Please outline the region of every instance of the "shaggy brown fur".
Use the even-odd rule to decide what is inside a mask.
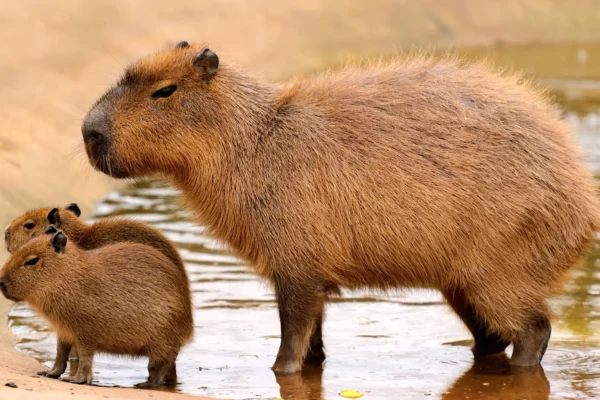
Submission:
[[[76,346],[79,357],[78,373],[64,380],[76,383],[92,383],[92,364],[94,352],[102,352],[135,356],[149,356],[149,380],[138,386],[147,387],[176,383],[175,361],[182,346],[191,340],[193,333],[193,320],[188,279],[184,272],[155,248],[135,243],[119,243],[88,251],[80,249],[61,232],[50,235],[43,235],[31,240],[14,253],[0,272],[0,287],[6,298],[16,301],[26,301],[53,326],[57,333],[59,344],[57,358],[52,370],[44,375],[58,378],[65,370],[69,352],[72,346]]]
[[[593,238],[598,225],[598,208],[591,175],[582,165],[568,127],[544,97],[515,78],[494,73],[484,66],[420,57],[344,70],[301,80],[282,88],[259,80],[228,63],[216,63],[216,55],[200,46],[182,46],[145,58],[126,70],[124,77],[92,106],[81,129],[91,163],[103,172],[119,178],[159,174],[169,177],[181,190],[199,222],[255,267],[257,274],[273,282],[280,312],[282,342],[273,370],[286,373],[298,372],[310,347],[322,356],[319,333],[327,293],[342,288],[434,288],[440,290],[475,336],[475,354],[499,353],[512,341],[515,347],[511,363],[527,366],[540,364],[551,332],[547,299],[559,291],[564,277]]]

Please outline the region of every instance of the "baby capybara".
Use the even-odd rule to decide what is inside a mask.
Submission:
[[[5,297],[14,301],[25,301],[50,322],[58,334],[58,354],[53,368],[45,375],[58,377],[65,371],[69,352],[72,346],[76,346],[79,357],[78,369],[75,375],[63,379],[71,382],[92,384],[92,364],[94,353],[101,352],[124,355],[149,357],[149,379],[137,386],[150,387],[176,383],[176,359],[181,347],[191,340],[193,333],[193,320],[189,286],[183,285],[182,270],[155,248],[136,243],[119,243],[88,251],[80,249],[61,232],[50,226],[47,235],[41,235],[29,241],[13,254],[0,272],[0,288]]]
[[[49,224],[63,231],[63,233],[79,247],[85,250],[90,250],[112,244],[126,241],[144,244],[155,248],[163,253],[174,263],[184,269],[184,264],[175,246],[165,236],[160,230],[141,222],[129,219],[113,218],[104,218],[91,224],[80,219],[81,211],[76,203],[72,203],[63,208],[40,208],[29,211],[12,221],[5,231],[5,244],[8,251],[12,253],[32,238],[42,234]]]
[[[184,264],[175,246],[160,230],[141,222],[129,219],[113,218],[104,218],[92,224],[87,223],[79,218],[81,214],[80,209],[76,203],[72,203],[62,208],[40,208],[29,211],[12,221],[5,231],[5,244],[8,251],[12,253],[32,238],[42,234],[47,227],[51,225],[62,230],[66,236],[82,249],[89,250],[120,242],[132,242],[144,244],[155,248],[161,252],[184,272],[179,276],[183,279],[182,285],[189,286]],[[77,357],[77,350],[74,346],[71,351],[71,356]]]
[[[282,341],[273,370],[286,373],[298,372],[306,355],[324,357],[320,334],[326,296],[341,289],[438,288],[474,335],[476,355],[500,352],[513,342],[512,365],[531,366],[539,365],[552,331],[547,299],[558,292],[566,274],[593,238],[599,222],[592,176],[583,166],[567,125],[543,95],[515,77],[498,75],[481,64],[470,65],[453,60],[419,57],[346,69],[296,81],[284,88],[258,79],[227,62],[221,63],[215,51],[184,43],[138,62],[90,109],[81,127],[86,151],[94,168],[118,178],[159,175],[168,177],[180,189],[197,218],[216,237],[253,265],[258,275],[273,282],[279,309]]]

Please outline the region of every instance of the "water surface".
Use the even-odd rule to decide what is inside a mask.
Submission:
[[[157,182],[140,184],[108,195],[99,201],[93,218],[120,216],[138,219],[162,229],[179,247],[190,276],[195,308],[195,340],[180,355],[178,360],[179,384],[173,391],[236,399],[335,399],[342,390],[353,389],[365,394],[365,399],[404,399],[425,398],[448,399],[575,399],[600,398],[600,247],[594,248],[584,265],[576,271],[564,294],[552,302],[556,314],[552,338],[541,369],[527,373],[511,374],[502,356],[481,365],[474,365],[470,351],[470,334],[436,292],[414,291],[383,296],[366,293],[348,293],[328,306],[324,335],[329,356],[324,368],[311,367],[301,375],[277,379],[270,369],[279,346],[279,325],[275,301],[270,287],[256,279],[248,266],[228,254],[204,233],[177,204],[178,193]],[[600,83],[595,66],[600,58],[600,47],[565,46],[558,48],[503,48],[495,56],[537,75],[543,85],[550,86],[565,109],[565,116],[576,132],[590,166],[600,175]],[[9,325],[19,339],[18,349],[50,366],[55,355],[55,334],[25,305],[17,304],[10,313]],[[95,358],[95,385],[130,386],[147,378],[146,361],[100,355]]]

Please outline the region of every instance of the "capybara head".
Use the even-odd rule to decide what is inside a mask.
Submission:
[[[7,299],[15,301],[27,301],[36,294],[36,289],[56,276],[60,263],[60,259],[65,252],[67,245],[67,237],[62,232],[51,226],[46,229],[47,234],[40,236],[29,241],[11,256],[0,272],[0,290]]]
[[[157,174],[178,174],[183,164],[196,156],[201,157],[212,149],[220,149],[224,142],[219,143],[218,130],[229,103],[235,101],[235,94],[227,90],[227,68],[219,67],[219,58],[214,52],[203,46],[193,46],[181,41],[176,47],[143,59],[127,69],[117,84],[101,97],[89,111],[82,124],[82,134],[87,154],[93,167],[113,177],[120,178]]]
[[[64,222],[65,224],[77,219],[82,214],[77,204],[71,203],[63,209],[55,208],[41,208],[29,211],[16,219],[5,229],[5,245],[8,252],[13,253],[31,239],[43,233],[49,225],[53,225],[57,228],[61,228]]]

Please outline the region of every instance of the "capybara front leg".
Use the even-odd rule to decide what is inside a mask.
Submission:
[[[549,318],[545,314],[532,319],[528,328],[517,335],[514,341],[514,348],[510,363],[512,366],[521,367],[531,367],[539,365],[546,351],[551,334],[551,324]]]
[[[64,378],[62,379],[65,381],[78,384],[92,384],[93,376],[93,368],[92,370],[94,352],[90,348],[78,342],[77,346],[77,350],[79,358],[78,367],[77,371],[75,375]]]
[[[171,367],[165,379],[165,384],[170,386],[172,385],[176,385],[177,383],[177,376],[176,363],[174,362]]]
[[[463,291],[459,289],[454,289],[443,293],[447,301],[465,324],[472,334],[474,338],[475,343],[471,350],[475,357],[480,356],[484,356],[503,352],[508,346],[511,343],[496,333],[491,331],[485,321],[477,317],[474,307],[466,299]]]
[[[69,357],[69,375],[71,376],[75,375],[76,371],[78,367],[78,359],[77,346],[72,346],[71,349]]]
[[[283,374],[288,374],[300,372],[302,368],[303,360],[307,352],[311,335],[315,330],[316,321],[324,306],[325,294],[316,284],[278,278],[275,282],[275,289],[278,305],[281,329],[281,342],[277,358],[273,366],[273,372]]]
[[[53,378],[57,378],[64,373],[66,369],[69,356],[72,346],[69,342],[59,337],[57,343],[57,353],[55,362],[51,370],[47,371],[42,371],[37,373],[38,375],[45,376]]]

